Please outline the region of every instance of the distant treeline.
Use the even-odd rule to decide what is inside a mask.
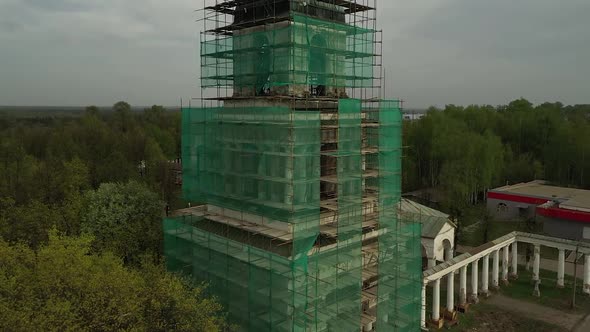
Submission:
[[[546,103],[535,106],[523,98],[502,106],[471,106],[465,107],[449,105],[442,109],[431,108],[426,116],[416,121],[409,121],[404,124],[404,160],[403,187],[405,192],[426,188],[433,188],[442,194],[442,207],[453,214],[460,215],[465,206],[478,201],[488,189],[503,185],[536,179],[544,179],[559,185],[586,188],[590,188],[590,105],[565,106],[560,103]]]
[[[180,153],[180,112],[167,110],[159,105],[144,109],[142,112],[134,112],[129,104],[120,101],[109,111],[93,106],[88,107],[82,111],[74,111],[69,108],[60,109],[50,108],[44,111],[34,108],[11,109],[0,116],[0,157],[4,164],[0,166],[0,195],[11,195],[19,204],[40,196],[38,178],[39,174],[27,174],[32,169],[39,173],[50,167],[59,168],[63,162],[74,162],[84,166],[87,173],[88,186],[95,188],[103,182],[114,182],[136,179],[146,183],[155,190],[161,191],[162,181],[160,171],[161,162],[178,158]],[[32,189],[27,186],[28,175],[36,185]],[[147,167],[142,170],[138,167],[143,164]]]
[[[11,241],[24,241],[35,246],[45,241],[48,229],[59,224],[58,230],[74,236],[79,232],[80,201],[85,193],[98,189],[102,183],[125,183],[131,180],[137,181],[158,195],[163,202],[173,200],[174,190],[173,176],[168,161],[180,157],[180,112],[171,112],[160,106],[154,106],[141,112],[132,112],[130,105],[124,102],[116,103],[110,112],[104,112],[92,105],[75,116],[56,116],[62,111],[56,110],[47,111],[43,117],[31,118],[18,113],[11,113],[7,116],[0,117],[0,200],[0,206],[5,212],[3,217],[13,221],[0,226],[0,235]],[[19,215],[6,216],[6,211],[14,211],[18,208],[33,214],[39,211],[56,212],[55,222],[45,220],[42,226],[36,223],[29,233],[25,230],[19,231]]]

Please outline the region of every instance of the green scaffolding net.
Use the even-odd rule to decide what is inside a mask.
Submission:
[[[378,331],[415,331],[420,324],[422,274],[421,263],[421,224],[412,218],[402,217],[399,208],[399,204],[401,197],[401,160],[402,138],[401,133],[402,117],[398,101],[381,101],[377,111],[369,113],[374,117],[378,117],[379,126],[376,138],[379,142],[378,162],[380,175],[378,179],[379,197],[379,228],[384,233],[379,236],[379,278],[377,316],[378,317],[376,326]]]
[[[327,327],[329,331],[357,331],[361,325],[362,269],[362,191],[361,128],[361,104],[359,100],[347,99],[340,101],[338,107],[338,150],[323,153],[328,156],[336,159],[337,194],[336,207],[336,243],[320,248],[322,252],[316,259],[324,276],[320,276],[319,299],[325,299],[319,308],[319,318],[327,321]]]
[[[164,220],[164,248],[168,270],[187,274],[196,282],[204,282],[229,313],[229,320],[243,331],[356,331],[373,328],[377,331],[417,331],[420,325],[421,268],[420,223],[414,216],[400,214],[401,182],[401,115],[399,101],[364,101],[348,98],[347,90],[375,88],[376,72],[376,31],[341,22],[323,20],[292,11],[287,20],[235,29],[230,35],[204,34],[201,43],[202,88],[229,88],[232,97],[224,97],[224,107],[182,109],[183,196],[187,201],[203,204],[183,210]],[[337,17],[345,17],[343,8]]]
[[[397,102],[381,102],[378,108],[363,113],[360,100],[344,99],[338,103],[337,150],[322,150],[320,113],[316,111],[299,111],[278,107],[191,109],[183,110],[184,193],[187,199],[210,205],[191,209],[183,215],[165,220],[165,253],[169,270],[183,272],[200,281],[208,281],[210,289],[230,313],[230,319],[245,331],[358,331],[361,326],[374,319],[378,331],[414,331],[420,322],[421,267],[420,224],[408,217],[399,217],[401,162],[401,116]],[[364,241],[370,234],[364,225],[374,212],[378,216],[378,286],[366,290],[364,276],[370,264],[363,254]],[[320,156],[336,159],[337,199],[333,214],[321,208],[320,185]],[[368,187],[378,192],[378,209],[367,214],[365,200]],[[379,146],[379,152],[371,157],[363,156],[363,136],[369,137],[369,146]],[[363,130],[362,119],[381,124],[368,133]],[[364,299],[372,293],[378,297],[375,304],[366,303]],[[365,178],[364,174],[370,169],[378,171],[378,176]],[[333,230],[333,237],[328,239],[329,229]]]
[[[235,95],[297,94],[310,86],[326,90],[320,92],[337,96],[344,96],[342,88],[351,87],[357,88],[372,87],[374,83],[374,59],[375,31],[346,24],[322,20],[299,14],[292,13],[292,22],[283,22],[271,25],[264,25],[237,31],[232,36],[218,37],[201,41],[201,87],[232,87]]]
[[[183,153],[183,194],[187,200],[195,202],[204,202],[265,217],[270,220],[289,221],[319,210],[320,128],[320,116],[318,111],[297,112],[285,107],[222,107],[220,108],[194,109],[183,109],[182,145]]]
[[[185,272],[198,281],[208,281],[210,290],[230,313],[230,320],[246,331],[296,331],[319,330],[316,326],[318,272],[319,264],[310,262],[313,258],[311,251],[318,238],[320,214],[319,166],[320,156],[320,116],[318,111],[301,112],[282,107],[224,107],[208,109],[183,109],[183,186],[185,198],[208,204],[177,217],[165,220],[165,251],[169,270]]]
[[[239,108],[187,109],[183,110],[184,192],[187,199],[199,201],[214,206],[213,211],[224,209],[224,216],[239,213],[241,218],[246,214],[260,218],[260,224],[268,224],[269,230],[244,230],[231,224],[232,218],[220,219],[202,208],[181,216],[165,220],[165,251],[169,270],[188,273],[196,279],[209,281],[211,290],[230,313],[230,319],[247,331],[357,331],[361,323],[362,170],[361,163],[361,123],[360,100],[343,100],[340,104],[338,152],[324,152],[337,160],[338,194],[338,214],[337,241],[319,248],[320,222],[320,159],[321,153],[319,112],[298,112],[283,108]]]

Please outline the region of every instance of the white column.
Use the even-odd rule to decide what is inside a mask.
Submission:
[[[499,279],[499,251],[497,250],[493,252],[493,261],[492,280],[492,287],[494,288],[498,288],[499,286],[498,277]]]
[[[584,277],[583,292],[587,294],[590,294],[590,255],[586,253],[585,258],[584,273]]]
[[[557,278],[557,287],[562,288],[565,286],[564,283],[565,262],[565,250],[563,249],[559,249],[558,259]]]
[[[478,301],[478,260],[477,260],[472,263],[472,291],[471,296],[472,302],[477,303]]]
[[[539,272],[540,262],[540,245],[535,245],[534,248],[534,257],[533,266],[532,281],[536,281],[540,280]]]
[[[467,302],[467,265],[461,268],[460,273],[460,304],[464,306]]]
[[[518,274],[518,246],[517,242],[514,242],[512,245],[512,271],[511,276],[515,278],[517,278]]]
[[[503,252],[502,271],[502,281],[506,283],[508,282],[508,274],[509,250],[509,246],[507,246],[503,248]]]
[[[425,283],[423,283],[422,288],[422,295],[421,318],[421,326],[422,328],[426,328],[426,290],[427,284]]]
[[[447,275],[447,312],[451,312],[450,313],[454,312],[454,271]]]
[[[432,312],[432,320],[436,322],[440,321],[440,279],[438,279],[434,282],[433,291]]]
[[[489,254],[488,254],[483,257],[482,276],[482,284],[481,291],[482,295],[487,296],[489,292]]]

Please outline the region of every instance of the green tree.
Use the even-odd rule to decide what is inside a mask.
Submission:
[[[137,265],[146,254],[155,261],[160,257],[162,241],[161,222],[163,205],[156,194],[152,192],[144,185],[134,180],[124,184],[107,183],[103,184],[96,190],[87,192],[85,196],[86,204],[82,218],[81,225],[82,232],[90,234],[95,238],[93,244],[96,252],[109,251],[124,259],[127,264]]]
[[[17,204],[25,203],[36,195],[36,180],[35,176],[38,170],[39,165],[36,159],[27,153],[23,145],[18,143],[16,139],[2,139],[0,142],[0,194],[5,197],[10,197],[15,200]]]
[[[132,119],[131,106],[127,102],[121,101],[113,105],[113,110],[115,115],[115,119],[119,129],[124,132],[128,131],[132,125]]]
[[[79,237],[59,237],[55,231],[50,234],[48,243],[36,251],[22,244],[9,244],[0,239],[0,330],[5,331],[212,331],[221,331],[225,325],[220,306],[214,300],[204,297],[202,287],[191,287],[180,279],[164,271],[161,267],[148,264],[138,270],[126,268],[120,260],[110,253],[92,254],[91,246],[92,238],[87,236]]]
[[[3,219],[0,236],[6,240],[12,242],[22,242],[34,248],[35,248],[47,242],[49,230],[57,225],[60,220],[59,210],[41,202],[34,200],[25,205],[16,205],[14,201],[9,198],[4,198],[0,203],[0,207],[3,211],[0,215],[0,219]]]
[[[85,108],[85,114],[88,116],[95,116],[95,117],[99,116],[100,112],[100,109],[96,106],[89,106]]]
[[[158,125],[162,123],[164,119],[163,115],[166,110],[163,106],[155,105],[154,105],[150,108],[148,108],[144,109],[144,116],[145,120],[149,123],[156,124]]]

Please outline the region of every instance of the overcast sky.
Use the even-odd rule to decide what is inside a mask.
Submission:
[[[590,2],[583,0],[379,0],[380,27],[384,30],[384,48],[388,82],[388,97],[404,98],[407,107],[423,107],[450,104],[502,104],[522,96],[536,103],[561,100],[565,104],[590,103]],[[0,105],[110,105],[119,100],[126,100],[135,105],[178,105],[178,99],[198,96],[197,39],[199,28],[194,10],[202,6],[202,0],[0,0]]]

